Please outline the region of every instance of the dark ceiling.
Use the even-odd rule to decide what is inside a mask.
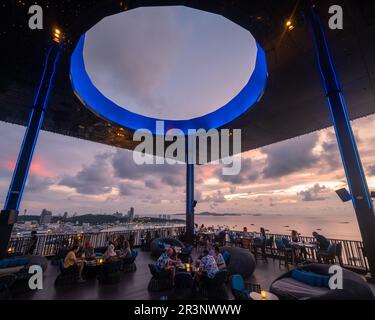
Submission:
[[[0,10],[3,16],[0,34],[1,43],[0,106],[0,120],[25,126],[43,68],[43,63],[53,27],[58,25],[66,35],[66,41],[43,127],[43,130],[124,148],[133,149],[132,132],[122,129],[99,118],[84,107],[74,95],[69,80],[69,58],[78,36],[105,16],[142,5],[178,4],[187,5],[223,14],[250,30],[262,45],[267,54],[269,73],[268,85],[263,99],[242,118],[232,123],[229,127],[242,129],[242,151],[250,150],[318,130],[331,125],[328,109],[322,89],[315,59],[310,35],[297,6],[298,1],[285,0],[239,1],[234,0],[174,1],[140,1],[136,0],[122,1],[37,1],[44,8],[44,30],[29,30],[28,25],[28,9],[35,1],[20,0],[6,2]],[[323,0],[315,2],[325,25],[328,26],[328,7],[332,4],[342,5],[344,9],[344,30],[331,31],[327,27],[327,33],[346,99],[351,120],[375,113],[375,1],[341,0],[329,1]],[[293,12],[296,28],[290,32],[285,32],[284,23]]]

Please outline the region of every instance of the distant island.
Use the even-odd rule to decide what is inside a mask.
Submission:
[[[195,213],[195,216],[213,216],[217,217],[234,216],[241,216],[244,214],[234,213],[223,213],[205,212],[201,212],[199,213]],[[184,213],[182,214],[176,214],[176,216],[182,216],[186,214]]]

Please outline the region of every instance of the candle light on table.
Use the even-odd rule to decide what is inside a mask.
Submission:
[[[261,296],[262,300],[266,300],[267,298],[267,296],[266,291],[261,291]]]
[[[186,271],[189,272],[190,272],[190,265],[188,262],[186,265]]]

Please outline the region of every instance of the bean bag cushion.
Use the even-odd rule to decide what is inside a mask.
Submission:
[[[230,275],[241,275],[245,279],[251,276],[255,272],[256,262],[254,256],[249,250],[236,247],[223,247],[222,252],[227,251],[230,255],[230,260],[227,266],[228,271]]]

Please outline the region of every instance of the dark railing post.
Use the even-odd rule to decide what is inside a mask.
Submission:
[[[309,25],[314,42],[318,64],[329,107],[332,121],[334,125],[336,135],[348,183],[351,193],[353,205],[355,210],[365,250],[365,254],[368,260],[371,274],[375,277],[375,218],[372,200],[369,191],[358,151],[348,115],[343,93],[339,82],[331,53],[327,42],[326,35],[319,17],[315,9],[310,0],[306,0],[306,4],[304,10],[304,14]]]
[[[186,136],[186,151],[185,149],[186,155],[186,242],[193,245],[194,235],[194,206],[195,208],[194,201],[194,169],[195,151],[193,148],[193,139],[189,138],[189,136]]]
[[[39,132],[43,122],[45,111],[47,107],[48,99],[55,73],[56,67],[61,51],[61,44],[54,41],[48,52],[41,81],[37,93],[31,112],[28,124],[11,182],[4,209],[0,215],[0,258],[6,257],[7,249],[13,226],[17,220],[19,208],[33,155]]]

